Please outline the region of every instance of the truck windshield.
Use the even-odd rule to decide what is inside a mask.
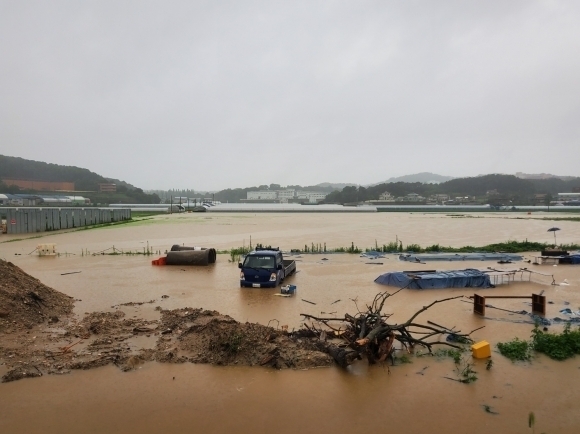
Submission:
[[[245,258],[244,267],[255,268],[266,268],[270,269],[274,268],[274,257],[270,256],[249,256]]]

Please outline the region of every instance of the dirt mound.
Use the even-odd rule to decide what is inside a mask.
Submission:
[[[209,363],[219,365],[258,365],[274,367],[278,369],[287,368],[307,368],[329,366],[333,363],[331,358],[315,340],[296,337],[284,330],[278,330],[271,327],[253,323],[239,323],[232,318],[217,312],[198,309],[162,310],[160,330],[166,334],[157,341],[157,361],[187,361],[195,363]]]
[[[65,317],[56,324],[48,323],[9,334],[0,335],[0,365],[6,365],[7,371],[1,382],[6,382],[49,374],[64,374],[77,369],[87,369],[113,364],[125,371],[137,368],[146,361],[156,361],[166,363],[204,363],[220,365],[264,366],[278,369],[289,368],[300,369],[329,366],[334,364],[328,350],[328,344],[316,337],[303,336],[299,333],[252,323],[239,323],[232,318],[215,311],[189,308],[170,310],[160,310],[161,320],[146,320],[139,318],[126,318],[124,311],[88,313],[82,318]]]
[[[0,333],[6,333],[25,328],[30,328],[35,325],[49,320],[54,322],[58,321],[59,316],[68,314],[72,311],[73,298],[48,287],[13,264],[0,259]]]

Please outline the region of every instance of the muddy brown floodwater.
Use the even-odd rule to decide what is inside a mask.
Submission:
[[[359,361],[344,371],[335,366],[302,371],[252,367],[221,367],[203,364],[145,363],[126,373],[111,365],[64,375],[49,375],[0,384],[0,433],[153,432],[351,432],[423,432],[516,433],[529,432],[528,415],[533,411],[536,419],[535,432],[572,433],[580,432],[580,358],[557,362],[538,354],[531,363],[512,363],[498,353],[495,344],[517,337],[528,339],[533,325],[521,322],[525,317],[498,310],[488,310],[486,319],[473,316],[470,303],[455,300],[433,307],[419,318],[466,331],[485,326],[473,334],[474,340],[488,340],[494,348],[492,370],[485,370],[485,360],[472,360],[479,379],[469,386],[443,378],[456,376],[452,359],[427,356],[411,357],[412,363],[393,366],[369,366]],[[91,255],[111,247],[142,251],[147,247],[163,251],[175,243],[224,249],[259,242],[289,249],[324,242],[328,248],[351,245],[368,247],[400,239],[406,244],[481,245],[509,240],[551,241],[552,234],[545,231],[555,223],[522,214],[476,214],[460,217],[443,215],[378,213],[374,214],[185,214],[157,217],[141,222],[100,229],[51,234],[40,238],[0,235],[0,257],[14,263],[45,284],[76,299],[74,313],[123,311],[126,318],[159,319],[158,305],[166,310],[187,307],[215,310],[239,320],[299,328],[302,313],[331,315],[357,311],[353,299],[361,306],[371,301],[377,292],[390,289],[372,281],[386,271],[430,268],[444,269],[524,266],[553,276],[558,284],[567,281],[569,285],[548,286],[551,278],[540,276],[533,282],[517,282],[484,291],[489,295],[529,295],[543,290],[549,301],[547,318],[556,318],[563,307],[580,310],[580,266],[537,266],[526,263],[499,265],[494,262],[445,262],[422,265],[399,262],[394,255],[379,260],[383,265],[370,265],[357,255],[337,254],[301,255],[297,260],[298,273],[289,280],[299,288],[293,298],[276,297],[277,289],[240,289],[237,265],[229,262],[229,255],[219,255],[215,266],[194,268],[150,266],[152,257]],[[474,292],[464,288],[430,291],[405,290],[390,299],[386,311],[393,314],[392,322],[402,321],[432,300]],[[580,222],[559,221],[558,242],[580,243]],[[40,257],[28,254],[41,242],[56,243],[60,257]],[[526,300],[500,300],[493,305],[511,310],[531,310]],[[142,335],[131,344],[142,348],[153,344]],[[0,376],[7,371],[5,360],[0,360]],[[156,301],[134,306],[119,306],[124,303]],[[551,325],[550,331],[562,331],[562,325]]]

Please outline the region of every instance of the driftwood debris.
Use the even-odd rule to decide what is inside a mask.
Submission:
[[[472,332],[464,334],[459,331],[453,331],[433,323],[425,324],[415,322],[418,316],[436,304],[464,297],[458,296],[434,301],[415,312],[407,321],[399,324],[389,324],[388,320],[391,315],[383,313],[383,309],[388,298],[399,292],[399,290],[393,293],[383,292],[376,295],[372,303],[362,311],[357,307],[358,313],[354,315],[345,314],[343,318],[316,317],[309,314],[301,314],[305,319],[310,320],[299,333],[305,336],[319,337],[319,346],[327,351],[341,367],[345,368],[356,360],[366,357],[370,364],[385,362],[389,357],[394,364],[395,341],[399,343],[399,349],[411,352],[418,346],[425,348],[431,353],[433,345],[443,345],[455,348],[462,348],[457,345],[446,340],[436,340],[442,336],[452,333],[456,342],[461,341],[467,343],[473,341],[468,337]],[[328,342],[327,338],[335,339]]]

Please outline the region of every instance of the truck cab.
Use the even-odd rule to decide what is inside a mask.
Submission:
[[[294,273],[296,269],[296,265],[294,260],[284,260],[281,250],[269,247],[265,249],[257,249],[247,254],[242,263],[238,264],[240,271],[240,287],[268,287],[272,288],[277,286],[288,276]]]

